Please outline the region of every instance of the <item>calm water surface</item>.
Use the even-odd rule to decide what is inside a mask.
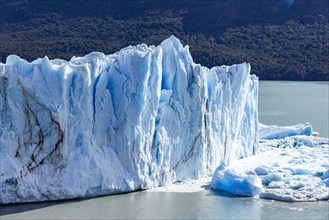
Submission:
[[[319,132],[319,136],[329,137],[329,93],[329,82],[307,82],[285,81],[260,81],[259,96],[259,122],[270,125],[295,125],[295,124],[308,122],[313,126],[313,130]]]
[[[226,193],[212,191],[205,185],[205,190],[200,192],[186,193],[141,192],[103,197],[85,200],[75,200],[64,202],[51,202],[27,204],[0,206],[1,219],[121,219],[132,219],[136,218],[149,219],[169,218],[174,219],[256,219],[327,219],[329,215],[329,201],[309,203],[291,203],[253,198],[247,198],[231,197]],[[328,82],[300,82],[260,81],[259,116],[261,122],[266,124],[291,125],[301,122],[310,122],[313,126],[314,130],[319,132],[321,136],[328,136],[328,113],[329,87]]]
[[[310,203],[292,203],[280,202],[255,198],[247,198],[229,197],[228,195],[210,190],[205,190],[200,192],[190,193],[141,192],[137,192],[128,194],[110,196],[79,201],[79,200],[57,203],[56,202],[8,206],[2,207],[2,215],[1,219],[112,219],[133,219],[137,218],[142,219],[157,219],[161,218],[172,219],[327,219],[329,212],[328,208],[329,204],[327,201]]]

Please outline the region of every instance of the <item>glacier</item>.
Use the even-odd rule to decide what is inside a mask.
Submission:
[[[0,63],[0,177],[1,191],[0,204],[79,198],[128,192],[143,189],[148,189],[190,179],[197,179],[210,176],[219,164],[228,166],[236,160],[255,154],[258,150],[258,78],[250,73],[250,65],[246,63],[230,66],[219,66],[209,69],[193,62],[188,46],[183,47],[179,40],[172,36],[157,46],[138,45],[125,48],[114,54],[108,55],[95,51],[83,57],[74,57],[69,61],[57,59],[39,58],[30,63],[14,55],[8,56],[5,64]]]

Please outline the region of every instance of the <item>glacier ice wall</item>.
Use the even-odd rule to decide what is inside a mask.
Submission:
[[[110,194],[150,188],[188,179],[195,179],[210,175],[219,164],[228,164],[233,160],[254,154],[258,147],[258,78],[250,73],[250,65],[245,63],[238,65],[216,67],[209,69],[193,62],[188,46],[183,47],[177,38],[171,36],[158,47],[142,45],[127,47],[112,55],[105,55],[97,52],[78,58],[74,57],[69,61],[60,60],[38,59],[30,63],[14,55],[9,56],[5,64],[0,64],[0,165],[1,203],[7,203],[63,199]]]

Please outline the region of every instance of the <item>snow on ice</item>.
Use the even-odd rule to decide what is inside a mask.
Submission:
[[[189,179],[193,180],[210,176],[219,164],[229,165],[237,159],[252,155],[258,151],[258,78],[250,73],[250,65],[245,63],[237,65],[214,67],[209,69],[193,62],[188,46],[183,47],[177,38],[171,37],[157,47],[144,45],[130,46],[110,56],[95,52],[83,57],[74,57],[69,61],[40,58],[30,63],[14,55],[8,56],[6,63],[0,65],[0,165],[1,203],[10,203],[64,199],[111,194],[151,188]]]

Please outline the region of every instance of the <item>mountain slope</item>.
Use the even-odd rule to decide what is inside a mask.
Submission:
[[[81,55],[94,51],[101,51],[105,53],[112,53],[123,47],[144,42],[155,45],[173,34],[181,39],[184,44],[189,44],[196,62],[209,66],[236,63],[246,61],[251,63],[253,73],[259,75],[261,79],[314,80],[329,80],[329,23],[328,18],[329,2],[325,0],[270,0],[266,1],[252,0],[212,1],[186,0],[175,1],[169,0],[118,1],[90,0],[61,0],[55,1],[45,0],[41,2],[37,0],[18,0],[12,1],[0,0],[2,6],[0,10],[0,59],[3,63],[9,54],[17,54],[30,61],[38,57],[48,56],[52,58],[60,58],[69,59],[75,55]]]

